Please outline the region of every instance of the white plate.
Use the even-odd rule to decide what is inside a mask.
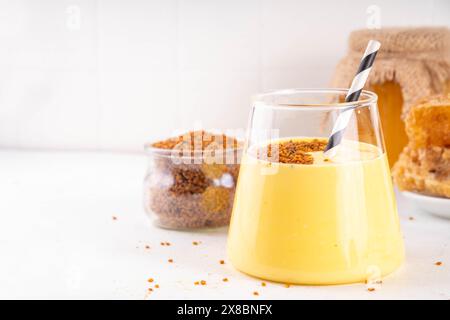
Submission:
[[[401,193],[410,200],[420,208],[424,211],[446,218],[450,219],[450,198],[436,197],[431,196],[410,192],[406,192],[406,191]]]

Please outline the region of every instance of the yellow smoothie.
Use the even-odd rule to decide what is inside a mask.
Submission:
[[[345,141],[332,159],[325,159],[321,151],[309,153],[314,157],[314,164],[289,164],[257,159],[255,149],[250,149],[243,155],[238,182],[228,240],[228,258],[238,270],[260,278],[287,283],[310,284],[333,284],[361,282],[388,274],[396,269],[404,260],[404,249],[386,154],[373,145],[356,142]]]

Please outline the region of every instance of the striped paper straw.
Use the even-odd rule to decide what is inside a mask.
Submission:
[[[380,42],[374,40],[370,40],[365,51],[357,72],[353,80],[350,88],[345,98],[345,102],[352,102],[358,100],[368,77],[380,46]],[[334,125],[326,147],[324,152],[326,156],[331,156],[335,147],[336,147],[340,144],[346,128],[356,107],[352,106],[342,111],[339,115]]]

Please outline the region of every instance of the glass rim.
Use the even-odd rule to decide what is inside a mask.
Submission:
[[[296,94],[306,94],[341,95],[346,95],[349,89],[341,88],[294,88],[290,89],[274,90],[252,96],[253,107],[263,107],[271,109],[305,110],[315,110],[320,111],[345,109],[351,107],[366,107],[377,103],[378,97],[376,93],[366,90],[362,90],[361,95],[359,100],[351,102],[312,103],[281,103],[265,101],[268,98],[280,96],[281,97],[286,97],[293,96]]]
[[[177,155],[177,149],[165,149],[154,147],[150,143],[144,144],[144,151],[146,155],[156,155],[164,157],[171,157],[173,156],[177,158],[188,159],[201,158],[205,157],[205,150],[196,150],[188,151],[190,154]],[[217,153],[218,155],[231,153],[234,152],[241,152],[245,149],[243,143],[239,148],[225,148],[209,150],[210,151],[214,151],[215,155]],[[242,141],[239,142],[244,143]]]

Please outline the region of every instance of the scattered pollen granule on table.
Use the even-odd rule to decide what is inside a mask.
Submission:
[[[201,280],[200,283],[200,284],[204,286],[205,285],[207,284],[205,280]]]
[[[228,278],[223,278],[222,281],[224,282],[228,282]]]
[[[150,247],[151,246],[147,245],[146,244],[145,249],[149,250],[147,249],[150,249]]]
[[[285,289],[286,288],[290,288],[290,284],[284,284]]]
[[[411,221],[415,220],[415,218],[411,216],[412,217],[409,217],[410,222]]]
[[[368,288],[367,291],[371,292],[375,291],[375,288]]]
[[[154,282],[154,279],[153,278],[149,278],[148,281],[150,283]]]
[[[441,266],[443,263],[440,261],[439,261],[434,264],[437,266]]]
[[[195,241],[193,241],[192,244],[196,246],[199,245],[199,242]]]
[[[223,265],[224,263],[225,265],[225,261],[224,260],[220,260],[219,263]]]
[[[113,221],[114,220],[117,220],[117,217],[116,216],[112,216]]]
[[[262,281],[261,286],[265,287],[267,285],[265,284],[267,283],[263,282]]]
[[[254,290],[253,295],[258,296],[259,296],[259,294],[256,290],[255,292]]]
[[[161,287],[157,284],[155,284],[155,288],[159,289]]]
[[[169,263],[173,263],[173,259],[168,259],[168,261]]]
[[[201,283],[199,281],[195,281],[194,284],[195,285],[199,285]]]

